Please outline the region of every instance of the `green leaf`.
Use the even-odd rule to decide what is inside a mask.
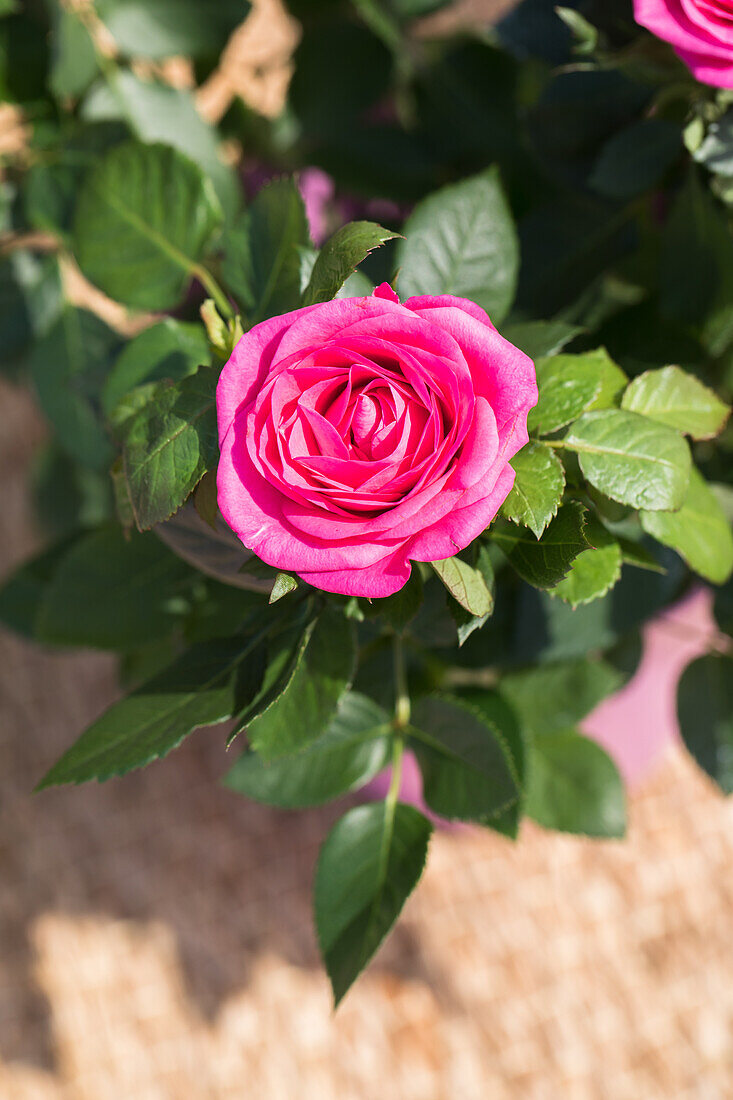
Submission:
[[[266,762],[297,752],[322,736],[333,718],[339,701],[353,679],[356,663],[356,650],[353,623],[349,622],[337,608],[327,607],[320,616],[306,641],[305,649],[293,674],[282,693],[248,725],[247,734],[251,746]]]
[[[128,540],[117,526],[101,528],[80,538],[61,562],[53,577],[38,616],[37,627],[39,639],[50,643],[118,650],[125,650],[164,636],[172,630],[187,605],[180,600],[189,591],[193,574],[188,566],[173,555],[153,536],[132,535]]]
[[[301,297],[301,256],[299,249],[310,245],[310,235],[303,200],[293,179],[284,178],[275,181],[261,189],[248,209],[243,213],[227,236],[222,271],[225,283],[246,312],[250,324],[255,324],[266,318],[299,308]]]
[[[310,279],[303,297],[303,305],[309,305],[328,301],[334,298],[347,279],[371,251],[399,235],[372,222],[366,221],[356,221],[344,226],[325,242],[316,259]]]
[[[167,519],[181,506],[207,471],[216,463],[218,452],[215,400],[216,373],[205,367],[197,373],[155,394],[154,398],[137,414],[127,432],[123,452],[124,468],[137,525],[143,531]]]
[[[628,387],[622,398],[622,408],[635,412],[669,426],[696,439],[711,439],[722,430],[731,410],[715,393],[696,378],[676,366],[668,366],[658,370],[648,371],[634,379]]]
[[[447,818],[484,822],[505,812],[518,801],[519,793],[517,779],[513,771],[511,755],[496,724],[487,719],[479,709],[461,699],[438,696],[428,696],[419,700],[413,708],[410,727],[411,742],[419,761],[423,778],[423,792],[426,803],[435,812]]]
[[[585,509],[578,501],[570,501],[561,507],[539,541],[525,529],[508,523],[495,524],[491,529],[491,538],[500,547],[519,576],[528,583],[538,588],[553,588],[567,573],[578,554],[587,549],[589,545],[584,533],[585,521]]]
[[[447,559],[431,562],[432,567],[448,591],[458,604],[473,616],[480,617],[491,614],[494,604],[492,591],[481,571],[469,565],[457,556]]]
[[[102,403],[106,413],[110,414],[122,397],[141,384],[166,380],[177,382],[197,371],[200,366],[208,363],[210,356],[206,334],[199,324],[183,323],[170,317],[146,329],[127,344],[115,363],[106,380],[102,393]]]
[[[513,839],[517,838],[523,812],[528,750],[527,736],[521,728],[515,711],[497,691],[472,687],[458,690],[458,697],[480,713],[482,717],[490,726],[498,731],[504,748],[507,752],[512,774],[515,778],[518,789],[517,799],[505,810],[499,814],[486,819],[483,824],[500,833]]]
[[[541,443],[529,442],[510,462],[516,474],[514,485],[501,510],[502,515],[516,523],[529,527],[538,539],[556,514],[564,493],[565,477],[563,465],[555,453]]]
[[[528,430],[541,435],[551,434],[573,421],[592,405],[601,392],[600,360],[606,357],[606,351],[600,350],[579,355],[559,355],[549,359],[542,359],[537,362],[537,377],[539,392],[539,401],[528,417]]]
[[[210,185],[198,167],[176,150],[160,145],[145,146],[131,141],[115,148],[102,159],[87,178],[79,198],[75,224],[75,255],[84,274],[111,297],[129,306],[151,310],[164,310],[176,307],[221,221],[221,209]]]
[[[552,594],[558,596],[570,604],[574,608],[602,597],[617,583],[621,575],[623,556],[620,544],[591,513],[585,531],[586,537],[592,548],[584,551],[575,559],[567,576],[552,590]]]
[[[682,436],[672,429],[635,413],[622,410],[602,410],[587,413],[574,423],[564,441],[565,445],[578,454],[582,473],[594,487],[614,500],[638,509],[663,510],[679,508],[685,498],[689,481],[691,461],[689,448]]]
[[[0,342],[2,349],[1,373],[10,372],[22,364],[34,341],[48,332],[60,313],[62,295],[58,263],[55,258],[41,257],[26,250],[16,250],[0,263]]]
[[[682,151],[682,136],[680,126],[666,119],[654,118],[644,118],[619,131],[605,143],[599,155],[589,181],[591,187],[605,197],[616,200],[626,201],[640,195],[654,186],[679,158]]]
[[[228,220],[235,217],[241,205],[241,186],[233,169],[222,161],[219,155],[219,136],[217,130],[200,115],[192,93],[186,89],[174,88],[167,84],[141,79],[128,69],[118,68],[103,82],[93,87],[83,103],[84,118],[98,120],[122,119],[136,137],[147,144],[160,143],[178,150],[199,166],[211,183]]]
[[[274,603],[298,588],[298,582],[293,576],[285,572],[278,572],[274,582],[272,590],[269,599],[270,604]]]
[[[298,609],[292,621],[287,621],[268,638],[266,667],[261,686],[249,705],[243,710],[238,723],[230,734],[227,743],[227,747],[252,723],[276,703],[290,686],[301,664],[312,635],[315,623],[311,608],[308,604]]]
[[[106,374],[120,347],[118,335],[92,313],[67,306],[49,332],[36,345],[31,356],[31,372],[41,406],[54,428],[59,442],[68,453],[79,462],[95,470],[105,470],[110,465],[114,452],[101,418],[101,390]]]
[[[700,766],[718,785],[725,794],[733,794],[733,663],[728,656],[708,654],[692,662],[683,673],[678,686],[677,710],[680,729],[687,748]]]
[[[596,743],[572,730],[565,730],[545,735],[534,742],[531,751],[526,809],[528,815],[545,828],[600,838],[618,838],[624,835],[626,827],[625,793],[621,778],[613,761]]]
[[[573,36],[573,53],[579,55],[590,55],[596,51],[598,44],[598,29],[577,11],[571,8],[556,6],[555,11],[559,17],[568,28]]]
[[[453,598],[448,597],[448,609],[456,625],[459,647],[463,645],[474,631],[483,627],[493,613],[495,598],[495,577],[489,549],[484,543],[476,542],[472,548],[475,552],[475,569],[482,578],[491,598],[491,607],[489,612],[479,615],[474,614]]]
[[[522,350],[533,360],[556,355],[567,344],[584,330],[578,326],[571,325],[561,321],[532,321],[508,325],[502,329],[502,335],[511,343]]]
[[[606,662],[596,659],[576,659],[537,667],[504,675],[500,681],[499,690],[518,716],[524,729],[536,737],[542,737],[575,725],[588,715],[597,705],[621,686],[623,678]]]
[[[697,469],[693,466],[690,477],[688,494],[681,508],[675,512],[641,512],[640,519],[644,530],[663,544],[677,551],[694,571],[716,584],[724,584],[733,570],[733,536],[730,523],[714,493]]]
[[[28,639],[38,640],[37,620],[52,579],[61,562],[73,544],[75,535],[61,540],[24,563],[8,577],[4,579],[0,589],[0,624]]]
[[[620,404],[621,396],[628,384],[628,377],[624,372],[610,357],[605,348],[600,348],[589,354],[593,356],[600,381],[600,390],[589,407],[588,411],[616,407]]]
[[[121,51],[135,57],[162,58],[180,55],[199,57],[213,57],[221,52],[231,34],[246,17],[251,7],[248,0],[194,0],[98,0],[97,5],[100,15]]]
[[[226,786],[252,799],[281,808],[296,809],[322,804],[363,786],[388,764],[391,744],[390,716],[366,696],[350,691],[345,694],[333,719],[325,734],[297,754],[265,764],[255,752],[246,752],[223,779]]]
[[[320,853],[314,887],[315,922],[321,950],[337,1004],[370,960],[397,919],[407,898],[423,872],[432,826],[418,811],[408,805],[377,803],[355,808],[338,821],[327,836]]]
[[[78,195],[86,173],[106,151],[129,137],[128,127],[118,121],[93,123],[76,123],[69,132],[63,131],[64,143],[45,152],[32,164],[24,181],[24,206],[27,219],[32,227],[59,236],[66,246],[69,242]]]
[[[257,689],[264,668],[260,633],[250,638],[217,639],[192,648],[167,668],[110,708],[88,728],[42,779],[37,789],[65,783],[79,783],[94,779],[102,781],[116,775],[122,775],[164,756],[179,745],[184,738],[200,727],[222,722],[234,716]]]
[[[336,298],[342,298],[365,297],[371,296],[375,288],[371,280],[361,271],[357,270],[347,278],[340,290],[336,293]]]
[[[70,457],[53,439],[36,453],[31,470],[31,487],[33,507],[42,529],[57,538],[97,526],[107,521],[113,514],[113,493],[108,470],[94,470],[80,464]]]
[[[519,248],[512,216],[501,186],[498,171],[492,168],[480,174],[441,189],[419,203],[405,225],[405,238],[398,247],[399,288],[401,296],[450,294],[470,299],[486,310],[497,325],[505,317],[514,299],[519,265]]]
[[[56,98],[76,97],[83,93],[97,73],[98,69],[95,48],[87,29],[77,15],[65,8],[59,8],[51,38],[52,57],[49,78],[49,88]]]

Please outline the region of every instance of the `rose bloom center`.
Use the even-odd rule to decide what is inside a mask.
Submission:
[[[287,493],[328,511],[344,514],[374,515],[397,504],[403,497],[453,466],[473,413],[473,394],[463,394],[458,383],[427,378],[419,365],[388,355],[368,359],[333,349],[322,349],[310,362],[301,362],[280,372],[259,394],[253,428],[260,460]]]

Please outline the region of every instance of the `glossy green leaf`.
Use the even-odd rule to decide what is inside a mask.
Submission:
[[[598,361],[607,354],[600,348],[598,351],[577,355],[557,355],[552,358],[539,360],[537,364],[537,376],[539,392],[539,401],[528,417],[528,428],[530,432],[546,435],[553,433],[573,421],[591,406],[601,392],[601,380]]]
[[[503,327],[502,334],[508,341],[523,351],[533,360],[556,355],[567,344],[583,331],[579,326],[571,325],[561,321],[533,321],[512,324]]]
[[[565,445],[578,454],[582,473],[595,488],[615,500],[635,508],[651,510],[663,510],[679,508],[685,498],[689,481],[691,462],[689,447],[681,435],[667,426],[626,410],[601,410],[584,414],[571,428],[564,441]]]
[[[727,795],[733,793],[733,661],[727,656],[708,654],[692,662],[683,673],[678,686],[677,710],[680,729],[687,748],[700,766]]]
[[[508,701],[519,718],[524,729],[533,735],[540,737],[575,725],[588,715],[596,706],[621,686],[622,678],[610,665],[600,659],[578,659],[554,663],[504,675],[499,683],[499,691]]]
[[[273,586],[269,599],[270,604],[275,603],[298,588],[298,582],[293,576],[285,572],[278,572],[274,582]]]
[[[502,515],[516,523],[529,527],[538,539],[556,514],[564,493],[565,473],[561,461],[551,449],[540,443],[530,442],[510,461],[516,474],[514,485],[501,510]]]
[[[127,431],[123,451],[123,463],[137,525],[143,531],[167,519],[180,507],[204,475],[217,462],[218,450],[215,399],[216,373],[205,367],[197,373],[155,393],[154,398],[138,412]]]
[[[106,379],[102,393],[102,401],[105,411],[109,414],[124,395],[141,384],[160,381],[165,379],[176,382],[197,371],[198,367],[209,363],[210,355],[206,334],[200,325],[182,322],[169,317],[146,329],[126,345]]]
[[[353,679],[356,663],[356,650],[353,623],[349,622],[337,608],[327,607],[320,616],[306,641],[304,651],[291,678],[280,695],[248,725],[247,733],[250,744],[266,762],[299,751],[323,735],[332,720],[339,702]]]
[[[710,439],[722,430],[731,410],[714,392],[692,375],[675,366],[668,366],[658,370],[648,371],[633,380],[623,395],[622,407],[668,425],[678,431],[695,439]]]
[[[98,0],[99,13],[121,51],[135,57],[163,58],[178,55],[199,57],[214,56],[220,53],[234,29],[245,19],[251,7],[249,0],[206,0],[205,4],[197,0]]]
[[[693,467],[690,477],[688,494],[681,508],[674,512],[642,512],[640,517],[643,529],[659,541],[677,551],[694,571],[716,584],[722,584],[728,579],[733,569],[733,536],[730,523],[714,493],[697,469]]]
[[[432,827],[425,817],[412,807],[400,803],[393,807],[381,802],[353,809],[337,822],[328,835],[320,852],[314,887],[315,922],[322,955],[329,975],[337,1005],[370,960],[397,919],[407,898],[416,885],[423,871]]]
[[[423,777],[423,794],[426,802],[433,811],[448,818],[483,822],[502,814],[518,801],[519,794],[517,778],[513,771],[511,755],[498,727],[477,708],[464,700],[440,696],[428,696],[420,699],[413,708],[410,732]]]
[[[303,296],[303,305],[309,305],[328,301],[334,298],[347,279],[370,252],[387,241],[396,238],[397,234],[369,221],[349,222],[325,242],[315,261],[308,285]]]
[[[497,325],[506,316],[515,296],[519,262],[519,250],[513,219],[502,189],[497,169],[493,168],[478,175],[441,189],[419,203],[405,225],[405,238],[398,247],[397,264],[399,271],[398,287],[401,297],[450,294],[470,299],[485,309]]]
[[[198,167],[174,149],[160,145],[145,146],[131,141],[115,148],[102,159],[88,177],[79,198],[75,226],[75,255],[84,274],[111,297],[129,306],[151,310],[163,310],[176,307],[220,224],[221,209],[212,189]]]
[[[605,348],[599,348],[592,354],[600,382],[600,389],[590,406],[588,411],[617,407],[621,404],[621,396],[628,384],[628,378],[624,371],[611,359]]]
[[[481,571],[469,565],[457,556],[447,559],[431,562],[432,567],[452,597],[467,611],[473,616],[479,617],[490,614],[493,609],[493,597],[491,589]]]
[[[299,607],[293,618],[274,631],[268,639],[266,668],[260,688],[248,706],[243,710],[238,723],[230,734],[227,742],[228,746],[253,722],[277,702],[289,688],[301,664],[312,635],[316,620],[309,605]]]
[[[571,501],[562,506],[543,534],[539,541],[526,528],[507,523],[497,523],[491,529],[491,538],[500,547],[519,576],[534,587],[553,588],[567,573],[578,554],[587,549],[589,545],[584,533],[585,521],[585,510],[579,502]]]
[[[59,442],[68,453],[79,462],[95,470],[105,470],[111,463],[114,452],[101,416],[101,392],[106,374],[119,351],[120,341],[116,333],[94,314],[68,306],[47,334],[36,345],[31,356],[31,371],[41,407],[52,424]]]
[[[236,714],[257,689],[262,676],[263,656],[259,634],[248,638],[219,639],[194,647],[157,675],[110,708],[92,724],[50,770],[38,785],[38,789],[65,783],[79,783],[94,779],[102,781],[116,775],[122,775],[164,756],[179,745],[184,738],[200,727],[226,721]]]
[[[622,550],[619,543],[598,520],[590,515],[585,531],[586,537],[592,548],[582,552],[572,563],[569,573],[552,591],[553,595],[559,596],[574,608],[604,596],[620,580],[623,558]]]
[[[244,310],[251,325],[266,318],[299,308],[301,296],[301,250],[311,243],[303,199],[293,179],[284,177],[263,187],[227,236],[222,271],[224,281]]]
[[[463,645],[474,632],[484,626],[493,613],[495,602],[495,575],[489,549],[485,544],[479,542],[474,544],[474,568],[482,578],[491,598],[490,611],[480,614],[474,614],[454,598],[448,597],[448,609],[456,625],[459,647]]]
[[[228,220],[233,219],[241,205],[241,185],[234,170],[223,162],[219,154],[219,136],[215,127],[205,120],[199,112],[192,92],[187,89],[175,88],[168,84],[140,78],[127,68],[118,68],[107,76],[105,82],[95,85],[85,98],[83,105],[84,117],[91,120],[123,120],[137,139],[148,144],[161,143],[177,150],[197,164],[211,183]]]
[[[257,801],[282,808],[293,809],[322,804],[350,791],[360,788],[386,766],[389,761],[391,738],[390,716],[380,707],[365,696],[349,690],[343,697],[336,713],[325,734],[296,754],[266,763],[254,752],[246,752],[227,774],[223,783],[234,790]]]
[[[190,589],[193,574],[188,566],[169,552],[153,535],[134,535],[128,539],[119,527],[102,527],[82,537],[64,557],[55,573],[36,621],[40,640],[57,644],[117,650],[126,650],[169,633],[180,619],[186,605],[182,599]]]
[[[624,835],[626,828],[626,811],[624,786],[616,766],[608,755],[596,743],[572,730],[565,730],[545,735],[534,742],[531,750],[526,808],[527,814],[545,828],[600,838],[618,838]]]

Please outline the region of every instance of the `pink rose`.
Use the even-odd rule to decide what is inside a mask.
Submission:
[[[635,20],[660,38],[670,42],[681,59],[701,82],[721,87],[733,88],[733,0],[634,0]]]
[[[403,305],[386,283],[370,297],[342,299],[306,307],[257,325],[241,338],[222,373],[216,394],[221,454],[218,475],[218,500],[223,517],[245,545],[273,567],[297,573],[307,582],[325,591],[380,598],[398,591],[410,577],[410,562],[444,559],[464,548],[488,526],[513,485],[514,473],[508,461],[527,441],[526,416],[538,399],[532,360],[500,336],[481,307],[453,296],[411,298]]]

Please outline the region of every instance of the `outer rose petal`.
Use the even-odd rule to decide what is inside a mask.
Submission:
[[[252,400],[262,384],[281,340],[296,315],[319,308],[311,306],[267,320],[257,325],[241,337],[220,375],[216,394],[219,440],[220,446],[239,408]]]
[[[681,60],[689,67],[696,79],[703,83],[722,88],[733,88],[733,56],[729,62],[684,50],[678,48],[676,51]]]
[[[526,414],[537,404],[538,396],[535,368],[531,359],[499,334],[496,330],[477,320],[473,313],[453,305],[435,307],[431,310],[419,309],[419,315],[425,316],[453,337],[459,345],[468,364],[476,393],[486,397],[492,406],[501,435],[507,424],[512,431],[519,414]],[[524,443],[519,443],[509,457]]]
[[[721,27],[718,21],[698,8],[697,18],[693,23],[680,0],[634,0],[634,13],[636,21],[661,39],[668,41],[697,78],[703,82],[723,87],[733,87],[733,44]]]
[[[475,303],[469,300],[450,295],[432,296],[424,295],[411,297],[404,302],[405,307],[415,312],[422,313],[432,309],[448,307],[458,308],[470,316],[491,328],[496,329],[486,311]]]

